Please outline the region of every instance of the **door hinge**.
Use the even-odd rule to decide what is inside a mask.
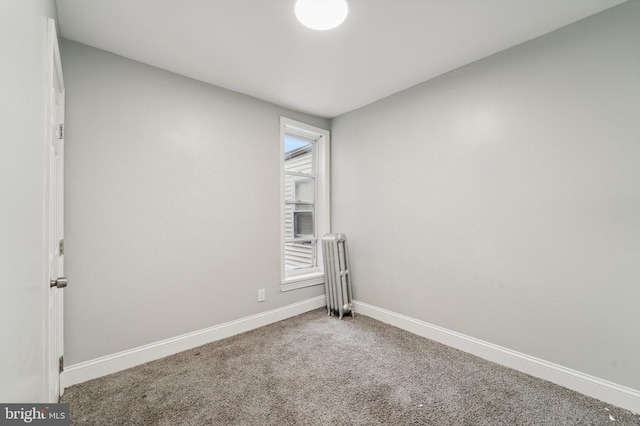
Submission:
[[[64,254],[65,248],[64,239],[61,239],[59,242],[59,256],[63,256]]]
[[[64,370],[64,357],[62,356],[60,356],[59,361],[59,373],[62,373]]]
[[[58,139],[64,139],[64,123],[62,123],[58,125]]]

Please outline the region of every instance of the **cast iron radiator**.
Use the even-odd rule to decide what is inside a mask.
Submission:
[[[326,234],[322,237],[322,245],[325,274],[325,286],[328,314],[333,315],[337,314],[341,320],[345,313],[350,313],[352,317],[354,316],[350,269],[346,235],[342,233]]]

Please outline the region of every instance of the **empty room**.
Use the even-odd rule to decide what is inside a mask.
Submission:
[[[4,284],[0,307],[0,424],[243,425],[413,424],[436,425],[640,424],[640,0],[1,0],[0,11],[3,140],[1,202]]]

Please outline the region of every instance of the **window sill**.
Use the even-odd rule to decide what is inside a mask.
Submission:
[[[281,292],[293,290],[301,288],[324,284],[325,280],[324,272],[320,271],[319,272],[315,272],[286,278],[281,284],[280,288]]]

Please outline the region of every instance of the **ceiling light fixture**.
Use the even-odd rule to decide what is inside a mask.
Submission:
[[[295,13],[298,20],[307,27],[316,30],[327,30],[332,29],[340,25],[346,19],[348,12],[348,6],[346,0],[297,0],[295,7]]]

